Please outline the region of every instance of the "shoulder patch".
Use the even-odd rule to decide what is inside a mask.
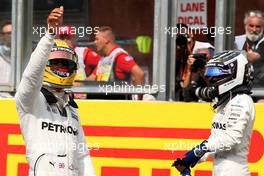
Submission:
[[[124,59],[127,61],[129,61],[134,60],[132,56],[126,56]]]
[[[97,53],[93,51],[92,52],[93,56],[97,56]]]

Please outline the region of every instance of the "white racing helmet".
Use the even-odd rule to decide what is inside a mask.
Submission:
[[[252,87],[253,75],[253,69],[252,65],[248,62],[245,51],[224,51],[215,55],[213,59],[209,60],[206,66],[205,75],[209,80],[209,86],[215,90],[210,94],[210,99],[219,98],[225,94],[229,92],[233,93],[242,90],[246,93],[250,91]]]

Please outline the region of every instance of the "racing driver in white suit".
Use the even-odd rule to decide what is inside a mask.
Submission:
[[[90,155],[85,140],[84,132],[82,128],[77,110],[78,107],[71,96],[64,91],[64,88],[71,88],[77,68],[77,58],[75,52],[65,42],[58,40],[54,40],[55,32],[62,23],[63,15],[63,7],[53,9],[47,19],[49,30],[46,35],[42,37],[35,50],[32,54],[29,62],[24,72],[15,97],[20,120],[20,126],[26,145],[26,154],[29,165],[29,176],[95,176],[95,173]]]
[[[201,98],[213,100],[216,111],[212,124],[211,134],[209,138],[185,154],[183,158],[176,159],[173,164],[182,175],[190,175],[190,167],[194,167],[199,160],[204,161],[210,155],[214,158],[213,163],[213,176],[250,176],[247,158],[251,136],[255,119],[255,106],[251,97],[250,98],[253,76],[253,69],[251,64],[249,64],[244,52],[242,51],[225,51],[218,54],[206,64],[205,76],[209,79],[209,83],[208,87],[200,88],[194,88],[194,94]]]

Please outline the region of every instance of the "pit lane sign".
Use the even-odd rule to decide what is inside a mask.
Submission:
[[[206,27],[207,25],[207,0],[180,0],[178,1],[177,14],[177,23],[182,23],[186,24],[190,27]]]

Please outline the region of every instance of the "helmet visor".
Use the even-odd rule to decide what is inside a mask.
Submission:
[[[61,58],[55,58],[57,59],[52,59],[48,60],[47,65],[47,66],[55,68],[64,68],[64,69],[66,68],[71,71],[72,70],[77,70],[77,65],[73,60]]]
[[[73,75],[76,71],[77,70],[77,66],[76,63],[71,60],[67,59],[59,58],[57,59],[52,59],[48,60],[48,61],[47,65],[53,73],[62,78],[69,77]]]
[[[49,59],[54,59],[61,58],[73,60],[75,62],[77,62],[77,60],[74,56],[74,54],[68,52],[62,51],[52,51],[50,54]]]
[[[218,67],[207,67],[205,71],[205,74],[204,75],[208,77],[214,77],[225,76],[231,74],[230,70],[226,70],[222,68]]]

